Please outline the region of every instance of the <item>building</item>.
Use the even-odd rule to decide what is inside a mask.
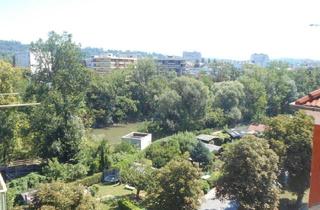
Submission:
[[[194,52],[184,51],[183,54],[183,59],[187,60],[185,61],[200,62],[202,58],[202,56],[200,52],[192,51]]]
[[[85,60],[86,66],[98,72],[105,73],[111,72],[112,70],[119,69],[123,69],[135,64],[137,60],[136,58],[122,57],[115,57],[111,55],[105,55],[101,56],[95,56],[89,59],[87,59]]]
[[[169,56],[165,58],[162,58],[156,59],[156,64],[157,62],[158,69],[163,70],[171,70],[175,71],[178,75],[182,75],[185,71],[186,67],[186,63],[185,59],[181,58],[182,57]]]
[[[134,145],[141,150],[142,150],[149,146],[152,142],[152,134],[148,133],[134,132],[132,132],[122,137],[122,140]]]
[[[252,54],[250,60],[252,64],[254,64],[258,65],[262,67],[266,67],[268,64],[270,60],[268,55],[264,54],[261,53],[261,54],[254,53],[256,54]]]
[[[196,139],[202,143],[209,151],[215,153],[215,154],[219,153],[220,149],[221,151],[221,146],[214,145],[215,142],[214,141],[220,137],[218,137],[213,135],[201,134],[197,136]]]
[[[7,208],[6,200],[6,196],[7,190],[6,185],[2,177],[1,172],[0,174],[0,210],[6,210]]]
[[[214,139],[218,138],[217,137],[212,135],[202,134],[198,135],[196,138],[197,140],[208,144],[209,143],[214,143]]]
[[[28,68],[32,69],[31,70],[31,72],[35,72],[37,64],[37,62],[35,58],[34,54],[29,51],[24,51],[26,52],[20,52],[15,54],[14,57],[13,62],[15,67]]]
[[[253,124],[249,125],[249,126],[247,130],[247,134],[258,135],[259,135],[263,134],[264,130],[265,132],[266,126],[267,125],[261,124]]]
[[[320,209],[320,181],[319,183],[320,177],[320,89],[318,89],[301,98],[290,104],[294,108],[305,110],[303,111],[314,118],[313,141],[312,153],[311,168],[310,188],[309,197],[309,210],[316,210]]]

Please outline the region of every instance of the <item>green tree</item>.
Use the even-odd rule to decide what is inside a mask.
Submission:
[[[204,146],[203,143],[199,142],[197,144],[191,152],[191,156],[192,160],[199,163],[201,168],[208,169],[213,162],[213,155],[209,150],[209,149]]]
[[[159,168],[163,167],[165,165],[171,160],[175,157],[180,155],[180,149],[178,141],[172,141],[170,139],[166,140],[162,140],[154,143],[149,146],[146,151],[146,158],[150,159],[151,160],[154,167]]]
[[[276,209],[278,204],[278,189],[276,179],[277,181],[278,163],[278,156],[270,149],[267,141],[252,136],[248,136],[228,146],[223,153],[223,159],[225,162],[222,168],[222,175],[217,184],[217,196],[221,198],[226,198],[237,201],[239,204],[240,209]]]
[[[229,82],[224,82],[216,83],[213,88],[214,97],[213,106],[214,107],[221,108],[224,112],[225,115],[227,119],[228,124],[235,124],[241,120],[242,119],[242,115],[241,110],[243,104],[240,102],[243,102],[244,94],[244,88],[243,86],[240,82],[236,81],[227,81]]]
[[[244,89],[244,120],[247,121],[260,121],[265,115],[267,107],[267,96],[264,85],[260,82],[253,78],[252,78],[245,76],[240,79],[240,81],[243,85]]]
[[[154,169],[153,169],[149,166],[144,165],[142,164],[138,164],[136,163],[121,172],[121,181],[130,185],[136,188],[137,189],[136,196],[138,198],[139,198],[141,190],[146,190],[151,186],[153,185],[154,179]]]
[[[91,197],[90,193],[85,193],[85,188],[79,184],[78,186],[74,185],[66,184],[62,182],[52,182],[54,183],[42,184],[37,190],[33,203],[30,207],[33,209],[38,209],[49,208],[59,210],[93,210],[97,209],[96,201]]]
[[[191,78],[183,77],[179,77],[174,79],[170,85],[171,89],[168,90],[161,94],[156,100],[157,106],[154,118],[155,121],[159,123],[162,128],[168,133],[173,133],[179,131],[192,130],[203,127],[203,120],[205,117],[208,108],[209,92],[207,87],[201,82]]]
[[[199,168],[192,165],[189,161],[185,159],[187,157],[182,157],[171,161],[164,167],[159,170],[159,172],[155,178],[156,180],[156,185],[149,192],[149,199],[151,203],[152,209],[172,209],[173,207],[177,210],[193,210],[197,209],[200,203],[199,200],[203,194],[201,189],[200,172]]]
[[[236,69],[234,65],[226,62],[222,62],[215,60],[209,65],[212,69],[211,76],[212,76],[214,81],[217,82],[229,81],[236,80],[239,76],[241,73],[242,72],[238,69]]]
[[[68,161],[74,159],[79,150],[81,143],[84,138],[84,118],[86,111],[84,97],[90,81],[90,77],[87,71],[82,64],[80,46],[74,43],[70,34],[64,33],[60,35],[50,31],[47,41],[39,40],[31,45],[31,51],[33,52],[38,63],[34,74],[32,74],[31,83],[27,90],[26,97],[31,98],[35,97],[37,101],[41,102],[41,106],[37,107],[31,115],[31,128],[35,135],[35,141],[38,146],[36,150],[41,157],[46,158],[58,157],[60,161]]]
[[[284,149],[280,150],[282,155],[282,166],[283,170],[288,172],[288,176],[287,189],[297,195],[296,207],[300,207],[305,192],[309,187],[310,178],[311,162],[312,144],[311,146],[312,138],[313,122],[311,118],[302,112],[297,112],[294,116],[289,116],[281,115],[270,119],[268,122],[269,129],[267,131],[265,135],[269,140],[271,142],[280,142],[284,145]]]

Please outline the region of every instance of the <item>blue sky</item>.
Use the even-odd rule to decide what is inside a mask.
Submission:
[[[66,31],[73,34],[74,40],[84,46],[100,47],[109,49],[134,50],[139,50],[151,52],[158,52],[175,55],[181,55],[183,50],[193,50],[200,51],[205,57],[212,57],[242,59],[248,59],[252,53],[267,53],[271,58],[287,57],[320,59],[320,27],[309,27],[313,23],[320,24],[320,1],[314,0],[183,0],[0,0],[0,39],[7,40],[17,40],[27,43],[46,37],[48,32],[52,30],[59,32]]]

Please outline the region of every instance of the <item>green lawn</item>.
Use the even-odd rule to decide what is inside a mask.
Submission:
[[[94,140],[98,140],[99,141],[105,139],[109,141],[111,145],[112,144],[116,144],[120,143],[121,137],[124,135],[134,131],[137,131],[139,127],[144,123],[142,122],[138,122],[136,123],[120,124],[116,124],[112,126],[106,128],[92,129],[90,132],[90,134]]]
[[[120,199],[128,196],[135,195],[136,191],[137,190],[129,190],[125,189],[125,185],[115,184],[107,185],[100,183],[101,184],[97,184],[94,186],[98,186],[99,189],[95,197],[100,200],[101,206],[102,209],[109,210],[116,209],[117,205],[117,199]]]

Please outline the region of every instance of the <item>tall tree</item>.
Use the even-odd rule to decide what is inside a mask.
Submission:
[[[276,209],[278,202],[278,189],[276,181],[277,180],[278,164],[278,156],[270,149],[267,141],[251,136],[249,136],[229,145],[223,153],[224,164],[222,168],[222,176],[217,185],[217,196],[221,198],[226,198],[237,201],[239,204],[240,209],[252,210],[257,209]]]
[[[287,189],[297,195],[296,207],[300,206],[305,192],[309,187],[311,164],[311,160],[312,144],[311,146],[313,124],[312,119],[308,116],[302,112],[298,112],[292,116],[287,116],[281,115],[270,119],[268,122],[269,129],[267,131],[265,135],[272,142],[277,141],[282,142],[285,146],[282,158],[282,166],[283,170],[288,172],[288,176]]]
[[[35,109],[32,116],[32,129],[35,134],[35,140],[38,146],[39,155],[44,158],[49,158],[57,156],[59,160],[65,162],[74,159],[79,149],[84,136],[83,122],[86,111],[84,98],[90,79],[88,72],[82,64],[80,46],[74,43],[70,34],[64,33],[60,35],[50,31],[47,41],[40,40],[31,44],[31,50],[34,54],[38,64],[34,73],[32,76],[31,83],[27,91],[27,97],[31,98],[35,96],[42,105]]]

